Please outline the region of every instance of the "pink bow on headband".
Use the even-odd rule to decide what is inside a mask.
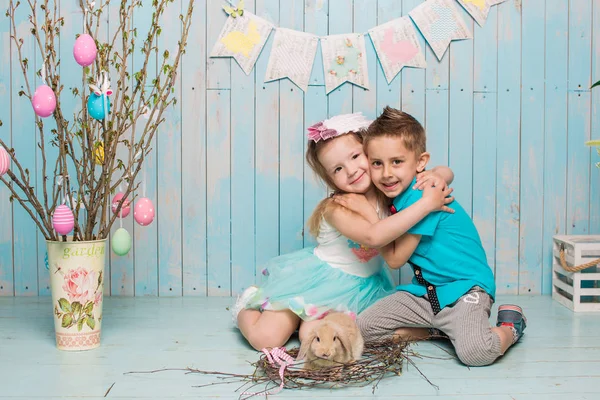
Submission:
[[[312,141],[317,142],[320,140],[326,140],[334,137],[340,134],[334,129],[329,129],[325,127],[322,121],[313,125],[308,128],[308,136],[309,140],[314,140]]]

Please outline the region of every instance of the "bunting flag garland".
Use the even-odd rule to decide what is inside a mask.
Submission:
[[[507,0],[457,0],[465,9],[478,24],[479,26],[483,27],[486,21],[491,7]]]
[[[472,38],[472,36],[451,0],[428,0],[415,8],[409,14],[440,61],[452,40],[456,40]]]
[[[251,72],[272,30],[276,29],[265,76],[265,82],[288,78],[303,91],[307,91],[319,40],[321,41],[326,94],[347,82],[369,89],[365,39],[363,33],[352,33],[320,37],[299,31],[276,27],[271,23],[245,10],[242,0],[235,7],[230,3],[223,7],[228,16],[209,57],[233,57],[247,75]],[[426,0],[405,16],[374,27],[368,31],[388,84],[405,67],[426,68],[425,56],[420,44],[419,34],[423,36],[438,60],[442,59],[452,40],[470,39],[472,35],[454,4],[454,0]],[[484,26],[491,7],[507,0],[456,0],[480,26]]]
[[[365,42],[363,34],[343,34],[327,36],[321,39],[321,44],[325,77],[326,91],[327,94],[345,82],[350,82],[367,89],[369,85],[368,79]]]
[[[385,74],[388,83],[390,83],[402,68],[406,66],[420,68],[426,68],[426,62],[412,22],[409,17],[402,17],[380,25],[368,31]]]
[[[233,57],[247,75],[250,73],[264,45],[268,38],[273,27],[269,22],[252,14],[248,11],[244,11],[243,15],[235,17],[229,16],[212,50],[210,57]]]
[[[305,92],[307,91],[310,77],[315,57],[319,38],[314,35],[283,28],[278,28],[275,34],[265,77],[265,82],[267,82],[287,77],[289,79],[301,89]]]

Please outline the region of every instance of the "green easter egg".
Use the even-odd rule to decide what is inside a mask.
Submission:
[[[132,240],[130,234],[123,228],[119,228],[114,233],[111,241],[112,249],[117,255],[122,256],[126,255],[130,251],[132,244]]]

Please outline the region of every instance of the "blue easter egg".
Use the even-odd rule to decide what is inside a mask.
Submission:
[[[88,96],[87,107],[88,113],[95,119],[99,120],[103,120],[105,117],[104,101],[106,101],[108,111],[110,112],[110,99],[104,94],[99,96],[93,93]]]

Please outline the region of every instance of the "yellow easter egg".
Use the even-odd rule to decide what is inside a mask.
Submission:
[[[104,144],[100,143],[96,145],[96,148],[94,152],[95,154],[95,163],[99,165],[102,165],[104,162],[104,150],[103,145]]]

